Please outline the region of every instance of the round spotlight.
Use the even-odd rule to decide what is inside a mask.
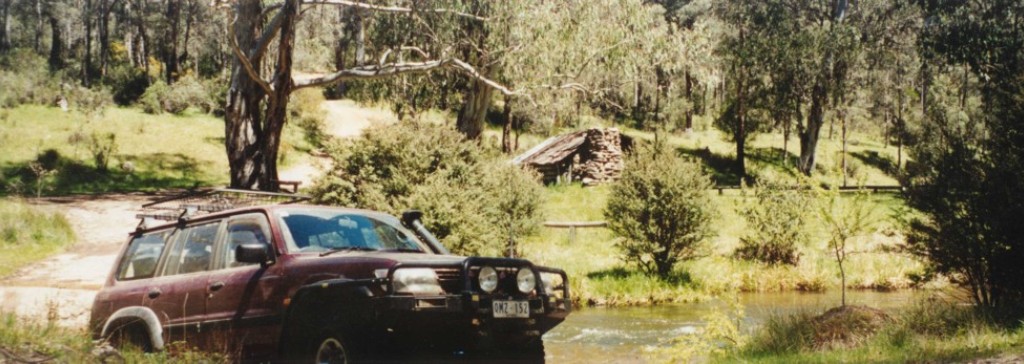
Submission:
[[[528,293],[536,288],[536,278],[534,272],[528,268],[524,268],[519,270],[516,277],[518,289],[523,293]]]
[[[486,266],[480,269],[478,279],[479,285],[482,290],[487,293],[491,293],[497,288],[499,279],[497,271],[492,267]]]

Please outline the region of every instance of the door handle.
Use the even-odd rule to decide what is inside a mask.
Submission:
[[[161,295],[162,292],[158,289],[154,288],[155,289],[150,290],[147,296],[151,299],[154,299]]]
[[[212,292],[218,291],[218,290],[222,289],[225,285],[225,283],[223,282],[215,282],[209,286],[209,290]]]

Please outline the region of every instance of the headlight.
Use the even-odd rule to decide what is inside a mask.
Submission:
[[[519,291],[523,293],[528,293],[536,288],[536,278],[534,272],[528,268],[524,268],[519,270],[516,278]]]
[[[438,282],[438,278],[436,273],[433,269],[425,268],[409,268],[407,269],[399,269],[394,272],[392,279],[396,293],[404,293],[418,295],[439,295],[444,293]]]
[[[480,288],[487,293],[491,293],[497,288],[499,279],[497,271],[493,267],[485,266],[479,272],[478,280]]]

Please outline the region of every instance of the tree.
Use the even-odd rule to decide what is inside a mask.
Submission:
[[[617,245],[622,251],[627,262],[635,264],[646,274],[667,279],[678,261],[692,259],[699,255],[701,245],[711,234],[712,202],[707,192],[712,186],[710,178],[696,162],[681,159],[666,147],[660,146],[644,147],[629,156],[621,179],[613,185],[604,213],[610,230],[623,239]]]
[[[844,264],[849,255],[853,253],[846,248],[849,240],[860,236],[867,232],[872,223],[870,211],[864,201],[866,195],[860,194],[848,199],[843,199],[836,188],[822,192],[822,205],[818,213],[828,230],[828,247],[835,259],[840,273],[842,296],[841,300],[842,306],[846,306],[846,272]]]
[[[384,53],[377,63],[338,70],[326,75],[300,80],[293,80],[292,67],[296,27],[303,4],[302,0],[292,0],[266,8],[257,0],[242,0],[233,5],[232,30],[229,35],[235,57],[225,112],[226,144],[231,176],[230,185],[235,188],[277,190],[277,162],[281,133],[286,120],[287,105],[290,94],[297,89],[330,85],[346,80],[379,78],[411,73],[417,73],[449,67],[460,70],[469,76],[505,93],[514,93],[480,74],[472,65],[444,53],[432,58],[418,47],[398,45]],[[447,8],[419,9],[374,5],[355,1],[335,0],[315,2],[312,6],[342,6],[414,16],[420,12],[445,14],[474,21],[486,21],[483,17]],[[389,55],[408,54],[423,58],[416,62],[393,61]],[[266,13],[274,16],[264,25],[261,19]],[[275,37],[277,41],[275,52],[268,52]],[[261,74],[264,67],[271,69],[270,75]]]
[[[928,62],[931,75],[941,75],[944,64],[959,73],[968,70],[980,81],[976,90],[966,86],[962,92],[976,92],[983,106],[973,110],[968,103],[940,97],[923,104],[927,114],[920,143],[911,150],[914,163],[907,166],[908,174],[903,182],[908,188],[908,203],[923,212],[925,217],[911,221],[911,238],[908,243],[912,251],[928,259],[937,271],[948,274],[969,288],[973,302],[984,308],[1017,308],[1024,297],[1024,283],[1020,279],[1024,272],[1020,262],[1024,257],[1024,228],[1017,217],[1024,215],[1024,197],[1019,192],[1024,186],[1024,111],[1021,101],[1024,97],[1024,27],[1024,3],[1010,0],[971,2],[939,0],[914,1],[922,10],[926,23],[921,35],[920,55]],[[922,98],[936,91],[932,87]],[[957,111],[958,103],[968,107]],[[957,113],[942,111],[949,108]]]

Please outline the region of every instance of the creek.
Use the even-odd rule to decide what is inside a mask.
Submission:
[[[646,352],[653,348],[666,345],[666,340],[683,335],[698,333],[704,324],[703,319],[717,307],[723,312],[728,312],[728,306],[719,300],[708,302],[637,307],[593,308],[583,308],[572,312],[564,323],[544,335],[547,363],[646,363]],[[818,314],[841,304],[841,291],[832,290],[826,293],[784,292],[780,293],[742,293],[738,298],[745,311],[741,329],[749,333],[773,315],[782,315],[804,312]],[[847,291],[847,303],[853,305],[864,305],[881,309],[891,313],[936,293],[932,291],[903,290],[893,292]]]

